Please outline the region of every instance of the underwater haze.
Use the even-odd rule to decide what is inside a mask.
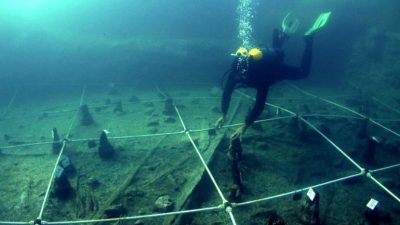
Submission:
[[[28,0],[14,1],[10,0],[1,2],[1,67],[1,78],[19,82],[85,82],[95,78],[97,82],[107,82],[117,79],[163,79],[175,74],[187,74],[195,72],[198,77],[200,70],[209,71],[213,68],[217,68],[220,63],[210,59],[218,56],[225,57],[226,45],[226,41],[230,42],[235,36],[236,29],[235,12],[235,4],[221,2],[216,5],[213,1],[130,1],[119,0],[115,1],[92,0],[86,1],[40,1]],[[182,68],[182,62],[188,68]]]
[[[0,169],[0,225],[59,224],[212,225],[400,225],[400,0],[0,0]]]
[[[161,1],[87,0],[89,1],[2,0],[0,9],[1,81],[17,83],[26,82],[74,82],[92,82],[96,77],[96,82],[107,82],[114,80],[160,80],[173,78],[179,80],[215,80],[224,73],[231,59],[229,55],[239,46],[238,31],[237,1],[187,1],[183,0]],[[305,31],[311,24],[313,19],[322,11],[333,11],[333,17],[328,26],[316,39],[314,67],[317,72],[331,76],[340,77],[344,70],[350,54],[352,44],[360,37],[367,35],[369,29],[375,28],[379,32],[398,32],[398,15],[399,3],[395,1],[321,1],[315,0],[293,1],[262,0],[254,2],[255,8],[252,20],[255,41],[263,45],[270,44],[272,28],[280,26],[280,22],[287,12],[294,12],[301,20],[300,32]],[[297,63],[302,46],[300,42],[301,34],[297,33],[288,44],[289,55],[294,57],[293,62]]]

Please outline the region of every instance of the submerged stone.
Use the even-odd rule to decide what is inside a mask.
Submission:
[[[154,120],[147,123],[148,128],[149,127],[159,126],[159,122],[156,120]]]
[[[114,148],[109,141],[107,135],[105,131],[102,131],[101,135],[100,136],[98,152],[99,152],[99,156],[104,159],[109,159],[113,157],[114,156],[115,150]]]
[[[176,121],[176,119],[172,117],[169,117],[165,118],[164,122],[169,123],[175,123]]]
[[[116,103],[115,107],[113,111],[114,113],[118,113],[120,114],[124,113],[123,106],[122,108],[122,103],[123,102],[120,101],[116,102]]]
[[[90,113],[89,110],[88,106],[85,104],[80,107],[80,119],[81,125],[86,126],[88,126],[94,124],[94,122],[93,118]]]
[[[172,210],[174,206],[174,202],[172,200],[169,195],[164,195],[162,196],[161,196],[156,200],[154,204],[154,208],[156,211],[163,212],[167,212]]]
[[[59,153],[61,149],[63,144],[62,143],[60,140],[60,138],[58,132],[56,128],[53,128],[52,133],[53,142],[52,145],[52,150],[53,154],[59,154]]]
[[[173,100],[170,98],[168,98],[165,102],[163,114],[166,115],[174,115],[175,113],[175,109],[173,104]]]

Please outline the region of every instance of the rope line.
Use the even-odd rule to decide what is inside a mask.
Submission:
[[[313,98],[311,97],[303,97],[305,98],[297,97],[270,97],[267,99],[274,100],[305,100],[309,98]],[[323,97],[327,98],[344,98],[351,97],[354,95],[330,95],[326,96]]]
[[[62,147],[56,161],[55,166],[53,169],[52,174],[48,183],[44,198],[44,200],[43,200],[39,214],[37,218],[41,220],[44,212],[44,209],[47,203],[49,196],[50,190],[52,186],[55,175],[56,169],[60,161],[61,157],[66,145],[66,141],[64,139]]]
[[[174,132],[169,132],[154,134],[144,134],[134,135],[120,136],[113,137],[111,136],[107,138],[117,140],[120,139],[132,139],[136,138],[153,137],[162,136],[175,135],[182,134],[186,131],[176,131]],[[50,141],[46,141],[48,142],[37,142],[24,144],[0,147],[0,149],[9,149],[23,147],[28,147],[38,145],[52,144],[54,142]],[[291,118],[294,116],[286,116],[284,117],[279,117],[267,119],[259,120],[255,121],[255,123],[259,123],[277,120]],[[94,140],[96,140],[99,138],[82,138],[80,139],[69,139],[68,142],[82,142]],[[209,127],[211,128],[207,128],[197,129],[191,130],[191,132],[199,132],[206,131],[214,129],[213,127]],[[238,123],[236,124],[226,125],[221,128],[228,128],[243,125],[243,123]]]
[[[174,132],[170,132],[154,134],[146,134],[134,135],[120,136],[112,137],[108,137],[108,139],[131,139],[149,137],[166,136],[171,135],[182,134],[185,132],[181,131],[178,131]],[[0,147],[0,149],[9,149],[23,147],[27,147],[39,145],[51,144],[55,142],[49,141],[46,142],[41,142],[22,144],[18,145],[6,146]],[[70,143],[78,142],[82,142],[94,140],[98,140],[98,138],[83,138],[79,139],[68,139],[67,142],[72,142]]]
[[[327,114],[304,114],[306,115],[302,115],[302,117],[331,117],[336,118],[351,119],[355,119],[362,120],[362,118],[354,116],[343,115],[339,115],[331,114],[333,115]]]
[[[345,157],[354,165],[361,171],[364,171],[364,168],[363,168],[350,157],[339,147],[331,140],[325,135],[317,128],[312,124],[306,120],[306,119],[301,116],[299,118],[309,126],[313,129],[319,134],[330,144],[337,150]],[[293,115],[297,115],[297,114],[287,109],[272,104],[266,103],[266,104],[276,107]],[[248,98],[255,99],[243,93],[239,92],[242,95]],[[315,96],[313,97],[320,98],[312,94],[308,94],[311,96]],[[300,90],[302,91],[303,90],[299,89]],[[306,92],[305,92],[303,93],[308,93]]]
[[[376,179],[371,175],[373,174],[367,173],[367,177],[371,179],[373,181],[386,192],[394,198],[399,202],[400,202],[400,198],[397,196],[392,192]]]
[[[385,126],[373,119],[369,119],[369,121],[380,127],[385,130],[393,134],[398,137],[400,137],[400,134]]]
[[[289,83],[294,88],[304,94],[328,103],[357,115],[357,116],[313,114],[300,116],[298,117],[320,135],[355,166],[361,171],[359,173],[332,180],[311,186],[288,192],[272,196],[244,202],[240,203],[232,203],[232,207],[239,207],[282,197],[308,190],[310,188],[315,188],[320,187],[365,175],[400,203],[400,199],[397,196],[371,175],[374,173],[388,170],[400,167],[400,164],[397,164],[369,171],[368,173],[359,165],[331,140],[312,124],[303,117],[331,117],[355,119],[365,119],[367,117],[347,107],[340,104],[318,96],[303,90],[294,85]],[[134,220],[192,213],[211,211],[222,210],[228,202],[225,198],[214,177],[208,167],[198,148],[190,134],[192,132],[199,132],[211,130],[215,128],[208,128],[193,130],[188,130],[177,107],[174,105],[176,111],[184,131],[153,134],[134,135],[114,137],[110,137],[110,139],[127,139],[134,138],[151,137],[169,135],[186,134],[194,148],[223,202],[224,203],[218,206],[164,213],[106,219],[90,220],[47,222],[43,221],[44,224],[62,225],[71,224],[81,224],[105,222],[111,222],[129,220]],[[62,142],[62,146],[50,179],[38,218],[42,219],[43,213],[48,200],[50,191],[55,177],[55,171],[68,142],[81,142],[91,140],[97,140],[97,138],[79,139],[67,140],[80,110],[75,110],[77,111],[72,120],[67,133],[66,138]],[[273,104],[267,103],[265,104],[274,107],[291,114],[291,116],[287,116],[258,120],[255,123],[259,123],[296,117],[297,114],[289,110]],[[3,149],[49,144],[54,142],[41,142],[1,147]],[[379,123],[374,119],[368,119],[374,124],[399,137],[400,135],[396,132]],[[32,224],[32,222],[12,222],[0,221],[0,225],[23,225]],[[228,213],[233,225],[236,225],[236,221],[229,206],[224,210]],[[83,88],[80,100],[80,106],[82,106],[86,88]],[[239,123],[223,126],[223,128],[228,128],[242,125],[244,123]],[[237,91],[240,94],[250,99],[255,100],[247,94]],[[17,89],[9,103],[11,105],[17,94]]]
[[[400,122],[400,119],[378,119],[374,118],[375,121],[386,122]]]
[[[363,168],[349,156],[338,146],[324,134],[316,127],[308,121],[302,117],[298,117],[310,127],[314,130],[321,136],[330,144],[338,151],[347,159],[355,166],[361,171],[364,171],[364,168]]]
[[[271,106],[277,108],[286,112],[294,116],[298,115],[297,114],[285,108],[283,108],[277,105],[266,102],[265,104],[269,106]],[[240,91],[236,91],[238,90],[234,91],[245,97],[254,101],[255,101],[255,98],[248,95]]]
[[[154,134],[150,134],[136,135],[125,136],[113,137],[109,137],[109,139],[119,140],[120,139],[133,139],[137,138],[152,137],[164,136],[173,135],[182,134],[185,132],[183,131],[178,131],[176,132],[170,132]]]
[[[229,206],[230,210],[228,211],[227,209],[227,211],[232,222],[232,225],[237,225],[236,220],[230,207]]]
[[[17,87],[16,90],[15,90],[13,95],[11,99],[4,110],[2,114],[2,118],[4,118],[8,112],[16,97],[19,90]]]
[[[258,199],[244,202],[238,203],[233,203],[231,204],[235,207],[239,207],[257,203],[266,201],[283,197],[297,193],[301,192],[306,191],[311,188],[316,188],[325,186],[331,184],[336,183],[347,180],[364,175],[363,171],[359,173],[355,174],[336,179],[325,182],[318,184],[302,188],[292,191],[284,193],[279,194],[272,196]]]
[[[219,206],[209,207],[197,209],[187,210],[177,211],[173,212],[161,213],[144,215],[136,216],[121,217],[117,218],[101,219],[88,220],[70,221],[48,222],[44,223],[46,224],[53,225],[57,225],[78,224],[83,224],[94,223],[109,222],[126,221],[131,220],[146,219],[153,218],[170,216],[175,215],[180,215],[194,213],[212,211],[222,210],[223,209],[222,205]]]
[[[228,202],[225,198],[217,183],[208,166],[201,154],[189,132],[182,118],[178,108],[174,105],[174,107],[176,111],[183,128],[184,129],[187,136],[195,150],[196,153],[199,157],[204,167],[210,178],[220,197],[224,205],[227,201]]]
[[[187,130],[187,128],[183,120],[179,110],[178,109],[176,105],[174,105],[174,108],[177,114],[181,124],[183,128],[183,131],[186,132]]]
[[[357,115],[363,119],[367,117],[347,107],[337,103],[324,98],[313,94],[300,88],[297,86],[289,82],[287,82],[289,86],[290,86],[301,93],[305,95],[307,95],[315,98],[325,102],[336,106],[340,108],[350,112]]]
[[[174,132],[169,132],[154,134],[144,134],[134,135],[120,136],[113,137],[111,136],[107,138],[117,140],[122,139],[132,139],[136,138],[153,137],[162,136],[175,135],[182,134],[186,131],[176,131]],[[0,149],[10,149],[14,148],[27,147],[39,145],[51,144],[54,142],[50,141],[46,141],[48,142],[37,142],[24,144],[0,147]],[[265,119],[255,121],[255,123],[260,123],[272,121],[277,120],[281,120],[295,117],[293,116],[282,116],[284,117],[280,117]],[[68,139],[68,142],[74,143],[75,142],[82,142],[94,140],[96,140],[99,138],[82,138],[80,139]],[[216,128],[212,127],[209,127],[211,128],[206,128],[190,130],[191,133],[198,132],[208,131]],[[235,127],[243,125],[243,123],[237,123],[235,124],[225,125],[221,128],[228,128]]]
[[[266,119],[258,120],[253,123],[259,123],[272,121],[286,119],[296,117],[294,116],[285,116],[283,117],[278,117]],[[220,128],[228,128],[240,126],[244,124],[245,123],[237,123],[235,124],[225,125]]]
[[[217,190],[218,193],[223,202],[224,203],[228,202],[227,201],[224,196],[217,183],[215,179],[207,165],[207,164],[201,154],[190,134],[189,132],[186,132],[186,134],[194,148],[202,163],[205,169],[210,177],[210,178],[213,183],[213,184]]]
[[[368,171],[372,174],[373,173],[389,170],[395,168],[400,167],[400,164],[396,164],[394,165],[393,165],[377,169],[372,170]]]
[[[49,141],[47,142],[39,142],[33,143],[21,144],[17,145],[7,146],[0,147],[0,149],[10,149],[14,148],[27,147],[39,145],[52,144],[53,142],[54,141]]]
[[[0,221],[0,225],[32,225],[32,223],[30,222],[12,222],[4,221]]]
[[[384,103],[375,97],[372,97],[372,100],[378,103],[379,104],[380,104],[393,112],[398,113],[396,114],[400,114],[400,111],[385,103]]]
[[[367,118],[366,116],[359,113],[347,107],[331,101],[326,99],[321,98],[316,96],[315,95],[301,89],[294,85],[290,83],[289,83],[291,86],[302,93],[312,96],[314,96],[319,99],[343,109],[353,113],[361,117],[362,118]],[[367,177],[369,178],[385,191],[399,202],[400,202],[400,201],[399,197],[398,197],[377,180],[373,177],[371,173],[366,173]],[[395,135],[400,138],[400,134],[383,125],[372,119],[369,119],[372,123]],[[350,160],[351,158],[346,155],[344,156]],[[364,169],[360,170],[363,171],[363,170]],[[394,167],[389,167],[392,168]]]
[[[146,137],[153,137],[160,136],[175,135],[184,133],[184,131],[176,131],[174,132],[169,132],[154,134],[142,134],[136,135],[116,136],[114,137],[112,136],[107,137],[110,139],[130,139]],[[52,144],[54,141],[47,141],[45,142],[36,142],[16,145],[2,146],[1,145],[0,149],[7,149],[24,147],[28,147],[37,145],[41,145]],[[310,114],[308,115],[302,115],[302,117],[333,117],[353,119],[360,119],[362,118],[356,117],[342,115],[316,114]],[[257,120],[253,123],[260,123],[284,119],[292,118],[295,116],[281,116],[283,117],[279,117]],[[68,142],[82,142],[94,140],[98,140],[97,136],[96,138],[87,138],[69,139]],[[208,131],[214,129],[214,127],[208,127],[210,128],[205,128],[189,130],[192,132],[190,133]],[[231,124],[222,126],[221,128],[228,128],[240,126],[245,123],[237,123],[235,124]]]
[[[64,139],[62,143],[63,143],[53,169],[52,174],[48,183],[46,191],[39,214],[37,218],[37,219],[41,220],[43,215],[46,204],[47,204],[50,192],[54,179],[57,167],[61,159],[61,158],[66,146],[67,140],[69,136],[72,129],[72,127],[78,115],[79,111],[77,111],[72,120],[69,127],[66,135],[66,139]],[[83,103],[83,99],[85,94],[86,87],[84,87],[82,91],[82,92],[79,105],[80,107]]]
[[[293,84],[288,82],[289,86],[290,86],[293,88],[306,95],[312,96],[320,100],[338,107],[342,109],[350,112],[357,115],[363,119],[364,119],[368,118],[371,122],[385,130],[397,136],[398,137],[400,137],[400,134],[383,125],[375,120],[368,117],[349,108],[338,103],[332,101],[315,95],[298,87]]]

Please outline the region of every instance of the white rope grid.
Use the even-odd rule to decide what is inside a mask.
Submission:
[[[324,115],[314,114],[299,116],[299,118],[317,132],[329,143],[345,157],[355,166],[361,171],[356,174],[336,179],[315,185],[284,193],[277,195],[245,202],[239,203],[232,203],[232,207],[239,207],[245,205],[253,204],[264,201],[286,196],[313,188],[320,187],[334,183],[339,182],[363,175],[365,175],[394,198],[395,199],[400,202],[400,199],[371,175],[374,173],[400,167],[400,164],[397,164],[373,170],[367,172],[352,159],[332,141],[328,138],[314,126],[303,117],[331,117],[355,119],[362,119],[367,117],[353,110],[334,102],[311,94],[293,85],[292,87],[309,96],[316,98],[357,115],[359,117],[355,117],[343,115]],[[188,130],[182,119],[178,109],[175,107],[184,130],[183,131],[155,134],[134,135],[117,137],[110,137],[110,139],[123,139],[147,137],[181,134],[185,133],[187,135],[207,172],[213,182],[216,189],[223,202],[221,205],[212,207],[191,210],[187,210],[165,213],[117,218],[94,220],[69,221],[53,222],[43,222],[46,224],[69,224],[88,223],[107,222],[125,220],[135,220],[145,218],[149,218],[180,214],[201,212],[225,209],[231,219],[233,224],[237,224],[231,210],[224,206],[228,201],[225,198],[217,184],[212,174],[199,151],[196,145],[190,135],[191,132],[201,132],[210,130],[214,128],[208,128],[193,130]],[[98,138],[83,139],[67,140],[78,113],[76,113],[73,120],[70,125],[65,139],[55,165],[57,166],[67,143],[68,142],[79,142],[91,140],[95,140]],[[291,118],[297,116],[297,114],[279,106],[267,103],[269,105],[291,114],[291,116],[279,117],[255,121],[258,123],[266,122],[275,120]],[[55,169],[53,171],[46,193],[38,219],[42,219],[43,211],[47,202],[49,193],[54,177]],[[54,143],[52,142],[40,142],[34,143],[1,147],[2,149],[22,147]],[[400,135],[394,131],[382,125],[376,121],[370,119],[371,122],[378,126],[399,137]],[[31,224],[33,222],[14,222],[0,221],[0,224],[20,225]],[[223,126],[224,128],[228,128],[242,125],[242,123]],[[85,89],[84,89],[81,96],[80,104],[82,106]],[[239,93],[249,98],[251,98],[243,93]]]

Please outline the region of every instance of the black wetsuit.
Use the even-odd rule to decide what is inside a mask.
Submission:
[[[222,112],[225,116],[228,110],[232,94],[235,88],[240,87],[248,87],[257,89],[256,101],[252,109],[248,114],[245,121],[246,125],[251,125],[263,111],[269,88],[272,84],[286,79],[291,80],[306,78],[309,75],[312,58],[312,50],[313,36],[306,36],[305,39],[306,46],[304,51],[300,68],[286,65],[283,62],[283,54],[281,47],[285,37],[274,30],[273,45],[273,49],[263,51],[263,56],[261,60],[256,61],[249,57],[247,70],[244,74],[237,68],[239,57],[236,57],[234,61],[226,84],[224,88],[221,106]]]

